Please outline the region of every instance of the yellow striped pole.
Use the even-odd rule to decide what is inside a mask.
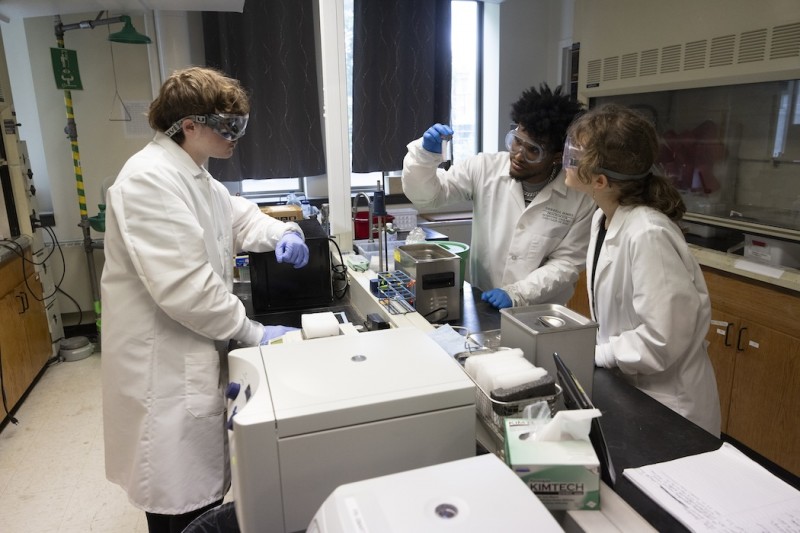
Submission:
[[[77,135],[70,135],[70,139],[73,163],[75,177],[81,218],[88,218],[87,204],[81,166],[79,144],[78,146]],[[64,89],[64,98],[68,125],[75,126],[73,107],[72,102],[71,91]]]
[[[67,123],[66,131],[70,139],[74,172],[79,202],[81,219],[88,219],[88,213],[80,159],[80,152],[78,143],[77,132],[71,93],[70,89],[64,89],[64,99],[66,111]],[[58,48],[65,49],[63,35],[57,35],[57,42]]]
[[[76,122],[75,122],[71,91],[65,88],[64,95],[67,121],[66,132],[70,140],[76,186],[78,197],[81,221],[79,225],[82,229],[84,238],[84,246],[87,258],[93,302],[93,307],[96,317],[95,323],[99,335],[101,323],[101,310],[100,293],[97,278],[97,274],[93,256],[93,243],[91,237],[86,198],[81,165]],[[65,49],[60,17],[55,15],[57,47],[61,49]]]

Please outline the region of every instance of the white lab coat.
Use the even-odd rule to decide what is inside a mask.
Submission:
[[[613,215],[596,266],[593,253],[603,212],[598,210],[592,222],[592,236],[587,256],[587,281],[592,318],[599,323],[595,361],[598,366],[619,368],[626,380],[655,399],[679,413],[716,436],[720,435],[720,407],[715,376],[707,351],[706,335],[710,324],[710,298],[701,270],[678,226],[661,213],[649,207],[619,206]],[[594,272],[594,291],[591,286]]]
[[[232,263],[235,251],[271,251],[286,231],[302,233],[297,225],[284,223],[263,215],[254,203],[231,195],[172,140],[158,132],[152,142],[127,161],[106,197],[105,263],[101,283],[102,305],[102,346],[103,412],[107,478],[125,488],[131,503],[150,513],[183,514],[222,499],[230,483],[221,363],[227,355],[222,347],[232,338],[256,345],[260,339],[260,328],[251,324],[239,299],[232,292]]]
[[[471,284],[484,290],[500,287],[507,292],[516,306],[550,303],[565,304],[573,293],[575,283],[585,264],[585,253],[589,238],[589,226],[595,207],[592,199],[565,186],[563,170],[526,208],[521,184],[509,176],[510,156],[508,152],[480,154],[455,164],[447,171],[437,168],[442,156],[426,151],[418,139],[409,144],[402,175],[404,193],[419,209],[432,209],[470,200],[474,203],[470,257]]]

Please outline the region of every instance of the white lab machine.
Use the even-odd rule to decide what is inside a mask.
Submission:
[[[326,500],[307,527],[307,533],[364,533],[369,532],[392,533],[423,532],[427,533],[448,532],[470,533],[534,531],[538,533],[559,532],[564,531],[555,519],[528,487],[507,465],[493,454],[478,456],[339,486]]]
[[[229,355],[229,430],[233,492],[241,532],[291,532],[304,530],[325,499],[338,485],[469,457],[475,455],[475,387],[455,360],[422,330],[406,327],[312,339],[234,350]]]

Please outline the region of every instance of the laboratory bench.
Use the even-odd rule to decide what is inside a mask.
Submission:
[[[594,371],[592,401],[603,414],[600,419],[617,477],[613,492],[658,531],[686,531],[685,527],[646,495],[622,475],[623,470],[716,450],[722,445],[722,441],[627,383],[614,371],[597,367]],[[464,283],[462,306],[462,318],[449,324],[475,334],[500,328],[500,312],[480,299],[481,291]],[[328,308],[287,311],[252,316],[261,323],[300,326],[300,316],[304,313],[322,311],[344,312],[355,326],[363,323],[365,318],[356,301],[351,300],[352,290],[348,290],[343,299],[335,302]],[[750,451],[751,457],[779,477],[796,488],[800,488],[800,482],[797,477]],[[238,284],[237,291],[250,312],[245,284]],[[478,430],[478,450],[497,452],[481,443],[481,432]]]

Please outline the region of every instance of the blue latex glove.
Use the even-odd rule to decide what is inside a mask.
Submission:
[[[423,135],[422,142],[423,149],[433,153],[442,153],[442,141],[443,137],[452,137],[454,131],[448,126],[437,123],[429,128]]]
[[[264,326],[264,332],[260,343],[261,345],[268,344],[270,340],[277,338],[282,336],[288,332],[298,330],[299,328],[283,326],[277,325],[279,326]]]
[[[301,268],[307,265],[309,258],[309,250],[302,237],[293,232],[286,232],[278,243],[275,250],[276,254],[276,258],[279,263],[290,263],[296,268]]]
[[[501,289],[496,288],[489,291],[483,292],[480,299],[489,303],[494,307],[498,309],[508,308],[513,306],[513,303],[508,293]]]

